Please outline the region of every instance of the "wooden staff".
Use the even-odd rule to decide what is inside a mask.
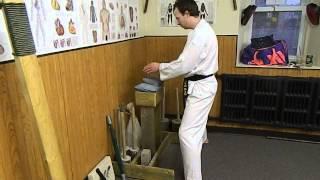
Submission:
[[[66,175],[64,169],[58,142],[53,123],[48,104],[46,96],[40,67],[37,58],[34,53],[30,55],[14,56],[17,71],[21,84],[22,91],[25,98],[28,106],[31,110],[33,119],[37,126],[37,130],[36,134],[39,134],[40,138],[41,149],[44,154],[45,159],[47,167],[45,167],[48,175],[50,179],[57,180],[67,180]],[[5,5],[11,3],[19,4],[23,5],[24,4],[23,0],[4,0],[3,2]],[[11,36],[11,44],[16,44]],[[16,54],[14,45],[13,46],[14,55]],[[11,23],[8,21],[7,26]],[[15,26],[10,28],[15,29]],[[8,14],[4,15],[8,16]]]
[[[176,113],[178,122],[181,122],[180,115],[180,111],[179,96],[179,91],[177,87],[176,90],[176,102],[177,110],[176,108],[177,112]]]

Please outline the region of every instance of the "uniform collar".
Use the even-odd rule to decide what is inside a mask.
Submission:
[[[204,19],[200,19],[200,20],[194,29],[195,30],[202,26],[205,22],[205,20]]]

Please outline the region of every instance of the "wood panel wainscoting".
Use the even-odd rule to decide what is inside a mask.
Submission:
[[[182,50],[186,40],[186,36],[160,37],[151,36],[121,42],[52,54],[38,57],[46,94],[62,156],[66,174],[68,179],[83,179],[88,172],[107,154],[113,153],[109,133],[106,128],[105,117],[110,114],[114,117],[114,111],[120,103],[127,103],[134,100],[134,85],[142,81],[143,74],[142,69],[145,64],[154,61],[166,62],[176,59]],[[1,102],[0,113],[0,179],[12,180],[19,179],[47,179],[46,165],[41,148],[36,126],[31,120],[30,105],[24,100],[18,79],[14,62],[0,64],[0,82],[1,86],[0,95]],[[218,36],[219,50],[219,74],[227,73],[238,74],[254,74],[276,76],[319,76],[319,72],[310,70],[299,70],[255,68],[235,68],[237,36]],[[175,87],[179,87],[181,91],[182,78],[166,81],[166,113],[175,114]],[[219,117],[220,105],[220,94],[221,90],[219,86],[214,105],[210,113],[211,117]],[[179,100],[182,101],[182,93]]]

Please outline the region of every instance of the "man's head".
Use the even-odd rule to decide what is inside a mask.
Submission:
[[[178,24],[182,27],[186,29],[193,29],[198,22],[199,18],[199,12],[198,7],[195,1],[193,0],[176,0],[176,1],[174,5],[174,14],[176,18]]]

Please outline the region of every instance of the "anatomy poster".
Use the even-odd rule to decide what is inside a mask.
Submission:
[[[100,1],[99,12],[99,20],[101,32],[100,33],[101,41],[103,42],[107,42],[111,41],[115,39],[115,35],[114,34],[113,39],[111,35],[115,31],[110,28],[113,26],[114,22],[111,21],[111,17],[114,16],[114,7],[113,3],[107,0],[102,0]]]
[[[79,47],[80,38],[79,31],[79,15],[78,17],[79,8],[78,1],[74,0],[49,0],[51,1],[43,0],[25,0],[28,15],[32,33],[36,48],[37,54],[43,54],[60,51],[71,49]]]
[[[129,15],[128,23],[129,25],[129,36],[130,38],[134,38],[134,37],[138,36],[138,31],[139,27],[138,18],[139,13],[138,10],[138,0],[129,0],[128,3],[129,9],[128,7]]]
[[[160,3],[161,3],[160,8],[161,8],[160,11],[161,15],[160,16],[160,26],[177,26],[176,20],[173,11],[173,7],[175,0],[161,0]]]
[[[167,27],[173,26],[177,26],[176,20],[174,16],[173,10],[174,0],[161,0],[160,11],[160,26]],[[217,0],[196,0],[199,10],[199,15],[201,19],[205,19],[209,24],[214,24],[215,20],[216,12],[216,4]]]
[[[80,15],[81,19],[81,22],[80,22],[82,29],[81,31],[83,39],[81,44],[93,45],[102,43],[101,31],[100,22],[99,10],[101,9],[101,5],[98,0],[82,0],[81,3],[81,10],[83,14]]]
[[[12,54],[12,49],[11,47],[9,38],[7,30],[5,23],[4,14],[3,16],[3,11],[0,11],[0,62],[2,62],[14,59],[13,55]]]
[[[121,40],[129,38],[129,13],[128,0],[118,0],[116,8],[117,10],[116,20],[118,25],[118,39]]]
[[[36,48],[37,54],[38,55],[61,51],[107,43],[124,40],[136,37],[138,33],[138,25],[139,19],[138,15],[139,9],[138,0],[25,0],[29,20]],[[129,16],[131,12],[132,17]]]
[[[111,38],[110,39],[111,41],[115,41],[117,40],[118,28],[118,21],[116,17],[117,13],[117,8],[116,10],[117,2],[116,0],[109,0],[108,4],[110,11],[110,19],[111,17],[109,25],[110,29],[110,34]]]

